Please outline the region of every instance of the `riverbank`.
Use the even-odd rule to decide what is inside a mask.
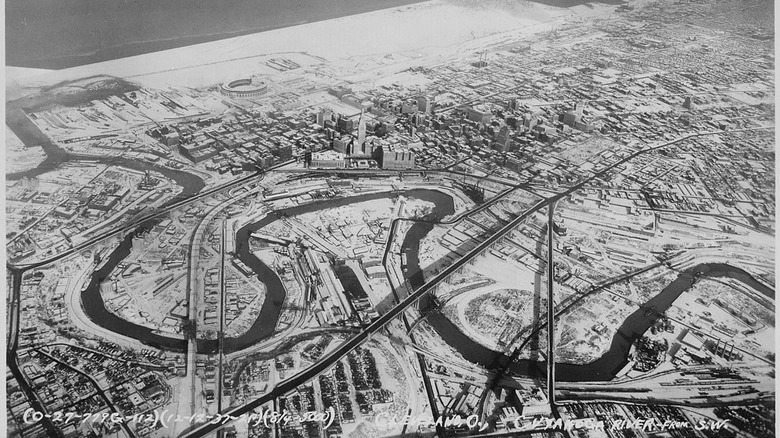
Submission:
[[[691,288],[699,276],[712,277],[728,277],[738,280],[767,294],[774,293],[743,270],[723,263],[698,264],[681,272],[677,278],[668,285],[663,290],[626,318],[613,337],[609,350],[597,360],[587,364],[556,363],[556,379],[560,381],[611,381],[628,362],[628,357],[632,344],[646,332],[683,292]],[[484,366],[489,369],[507,369],[514,374],[532,377],[546,374],[546,363],[522,359],[511,362],[509,356],[486,347],[476,342],[461,331],[457,325],[438,312],[431,312],[428,316],[428,321],[445,342],[459,352],[466,360]],[[420,301],[421,308],[427,308],[433,304],[429,296],[425,295]],[[410,281],[417,278],[410,267]],[[651,313],[645,309],[655,309]],[[412,283],[416,288],[420,285]],[[415,271],[419,272],[419,265]]]
[[[364,194],[348,197],[330,198],[279,210],[241,227],[236,233],[235,250],[237,258],[247,265],[259,277],[266,287],[265,298],[258,314],[247,331],[239,337],[225,339],[224,350],[230,352],[246,349],[270,337],[274,334],[286,300],[286,290],[281,280],[273,269],[255,256],[251,251],[248,239],[252,233],[283,217],[289,217],[317,211],[323,208],[331,208],[379,199],[396,197],[400,195],[433,203],[435,211],[442,216],[450,215],[454,210],[452,197],[440,191],[424,189],[411,189],[403,192],[387,191]],[[152,227],[161,219],[144,223],[133,233],[128,234],[109,256],[109,260],[97,271],[93,273],[88,285],[81,294],[84,311],[90,320],[110,332],[121,333],[149,345],[153,345],[166,350],[183,351],[186,345],[183,340],[164,336],[153,329],[129,322],[113,314],[106,309],[100,293],[100,286],[118,264],[128,256],[132,247],[132,236]],[[218,350],[218,340],[199,340],[197,348],[199,353],[212,353]]]

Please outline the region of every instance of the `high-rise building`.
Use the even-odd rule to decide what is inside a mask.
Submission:
[[[503,126],[499,131],[496,138],[495,149],[500,152],[506,152],[510,150],[511,142],[510,138],[511,134],[507,126]]]
[[[578,130],[585,132],[592,132],[596,127],[593,123],[581,121],[579,121],[575,123],[573,127]]]
[[[321,127],[325,127],[325,123],[326,121],[330,121],[332,116],[332,112],[330,110],[323,108],[317,114],[317,124]]]
[[[419,96],[417,100],[418,111],[426,113],[431,113],[432,111],[433,101],[432,97],[425,95],[427,96]]]
[[[338,152],[346,154],[349,151],[347,150],[352,139],[348,136],[344,136],[340,137],[334,138],[333,143],[333,149]]]
[[[566,125],[571,126],[573,127],[576,123],[580,121],[581,117],[580,115],[575,112],[569,111],[568,111],[563,115],[562,122]]]
[[[364,113],[361,109],[360,117],[358,123],[358,132],[356,148],[354,149],[362,151],[363,149],[363,144],[365,143],[366,131],[366,125],[364,117]]]
[[[413,100],[407,100],[401,103],[401,104],[398,110],[401,114],[410,114],[415,112],[418,111],[418,103],[416,102],[412,99]]]
[[[288,161],[292,159],[293,155],[292,143],[286,142],[277,147],[275,151],[275,155],[279,158],[280,161]]]
[[[338,130],[344,133],[351,133],[354,128],[354,120],[350,119],[343,115],[339,115],[339,118],[337,124]]]
[[[373,157],[380,153],[380,151],[383,147],[383,141],[379,138],[372,138],[371,140],[366,142],[366,146],[365,151],[366,155]]]
[[[505,163],[504,164],[505,167],[516,172],[518,172],[523,168],[524,162],[520,159],[516,157],[508,157]]]
[[[492,113],[488,107],[484,105],[478,105],[468,109],[467,119],[479,123],[489,123],[492,117]]]
[[[381,167],[384,169],[398,170],[415,168],[415,153],[407,149],[396,149],[388,145],[386,145],[377,151]]]
[[[537,117],[531,113],[525,113],[523,116],[523,125],[527,130],[531,130],[532,129],[537,125],[538,121]]]

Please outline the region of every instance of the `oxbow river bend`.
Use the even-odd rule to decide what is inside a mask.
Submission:
[[[440,219],[455,213],[453,201],[449,195],[435,190],[415,189],[401,192],[385,192],[327,199],[276,211],[256,222],[248,224],[238,230],[236,238],[236,256],[256,273],[266,286],[266,296],[256,320],[244,335],[234,338],[225,338],[224,351],[239,351],[255,345],[273,334],[282,311],[286,293],[281,281],[274,271],[250,252],[249,235],[284,216],[294,216],[315,211],[373,200],[395,198],[400,195],[435,203],[434,216]],[[614,336],[609,351],[592,363],[579,365],[562,363],[556,364],[556,378],[561,381],[609,381],[628,363],[628,353],[634,341],[643,335],[658,318],[680,295],[695,283],[697,275],[734,278],[774,299],[774,291],[756,280],[743,270],[726,264],[709,263],[697,265],[682,272],[657,295],[645,304],[645,308],[655,308],[655,313],[639,309],[627,317]],[[185,350],[185,340],[160,335],[149,328],[129,322],[107,311],[100,294],[100,283],[105,280],[117,264],[129,255],[134,235],[152,228],[157,222],[150,221],[125,238],[110,255],[108,261],[95,273],[82,293],[82,304],[87,315],[101,327],[133,338],[147,344],[170,350]],[[479,344],[460,331],[459,327],[438,312],[431,312],[427,320],[446,343],[471,362],[490,368],[506,368],[514,374],[527,376],[544,375],[546,363],[522,359],[509,363],[509,357]],[[420,241],[432,230],[433,224],[426,222],[415,222],[406,235],[402,246],[407,256],[407,277],[415,289],[424,283],[417,255]],[[218,350],[218,340],[200,340],[198,344],[199,353],[212,353]],[[421,300],[421,307],[430,306],[430,298],[426,295]]]
[[[454,204],[450,196],[436,190],[414,189],[401,192],[385,192],[365,194],[340,198],[329,198],[302,205],[279,210],[268,215],[256,222],[245,225],[236,232],[236,256],[257,274],[266,287],[266,295],[257,318],[244,335],[234,338],[225,338],[224,351],[238,351],[252,346],[271,336],[274,332],[281,313],[286,294],[281,280],[271,268],[261,261],[250,252],[249,238],[250,234],[285,216],[290,217],[320,210],[374,200],[396,198],[400,195],[434,203],[437,217],[444,217],[454,212]],[[109,260],[98,270],[94,272],[87,287],[82,291],[82,305],[88,317],[99,326],[138,340],[146,344],[166,349],[183,351],[187,346],[184,340],[162,335],[150,328],[130,322],[110,312],[106,309],[100,293],[100,285],[110,274],[118,264],[130,254],[133,236],[153,228],[160,220],[146,222],[132,233],[125,237],[118,247],[109,255]],[[218,350],[217,340],[199,340],[198,351],[204,353],[212,353]],[[428,224],[418,223],[413,226],[413,230],[423,228]]]

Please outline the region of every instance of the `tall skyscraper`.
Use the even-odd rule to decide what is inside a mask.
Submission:
[[[429,96],[419,96],[417,100],[418,111],[426,113],[431,113],[432,109],[433,99]]]
[[[575,107],[574,111],[576,115],[582,116],[585,108],[585,103],[583,102],[579,102],[575,104]]]
[[[537,125],[538,121],[537,117],[531,113],[525,113],[523,116],[523,125],[526,129],[530,130],[532,129]]]
[[[364,113],[362,109],[358,124],[358,130],[357,143],[355,148],[355,152],[360,151],[360,153],[364,152],[363,147],[365,142],[366,134],[366,125],[364,117]]]
[[[350,119],[345,116],[340,114],[337,122],[337,126],[339,130],[343,133],[350,134],[354,128],[354,120]]]
[[[334,138],[333,143],[333,149],[338,152],[347,154],[349,152],[348,150],[351,139],[349,136],[343,136],[336,138]]]
[[[317,114],[317,123],[320,127],[324,127],[326,121],[330,121],[332,116],[332,112],[330,110],[322,108]]]
[[[511,134],[507,126],[503,126],[499,131],[497,135],[495,144],[494,149],[500,152],[507,152],[510,148],[511,142],[510,137],[511,139]]]

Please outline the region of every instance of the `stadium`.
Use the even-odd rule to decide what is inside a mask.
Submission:
[[[239,98],[254,97],[262,95],[266,93],[268,89],[268,86],[266,82],[255,78],[242,78],[223,83],[220,87],[220,93],[233,98]]]

